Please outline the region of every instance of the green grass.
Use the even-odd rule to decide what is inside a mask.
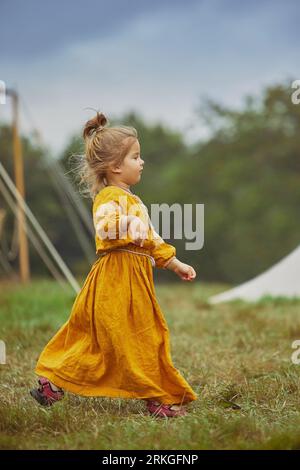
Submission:
[[[215,305],[208,304],[207,297],[223,290],[225,286],[178,282],[174,285],[156,285],[157,296],[171,331],[171,352],[174,363],[200,397],[188,406],[189,415],[181,418],[159,420],[146,415],[143,401],[109,398],[86,398],[67,393],[65,400],[48,409],[40,407],[27,392],[36,382],[34,367],[39,354],[50,338],[68,317],[74,300],[73,292],[64,291],[55,281],[35,280],[29,286],[0,283],[0,338],[5,341],[7,349],[7,364],[0,366],[0,449],[300,449],[300,419],[299,386],[300,366],[291,363],[292,341],[300,338],[300,300],[266,299],[254,305],[239,301]]]

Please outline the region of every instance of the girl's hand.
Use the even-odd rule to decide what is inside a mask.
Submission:
[[[195,279],[196,275],[196,273],[193,267],[181,262],[180,262],[179,266],[176,267],[174,271],[182,280],[187,281],[192,281]]]
[[[177,258],[170,262],[170,263],[167,267],[167,269],[169,269],[175,272],[182,280],[187,281],[192,281],[196,278],[196,273],[193,267],[187,264],[180,262]]]
[[[148,227],[140,218],[136,217],[134,217],[130,222],[128,226],[128,229],[129,235],[133,242],[135,244],[142,247],[144,243],[145,239],[147,239],[148,235]]]

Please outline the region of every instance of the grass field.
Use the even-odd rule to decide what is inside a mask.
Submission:
[[[300,411],[299,388],[300,366],[291,363],[292,341],[300,338],[300,300],[266,299],[254,305],[239,301],[212,306],[206,302],[209,296],[223,290],[224,286],[181,282],[171,285],[156,285],[156,292],[171,332],[171,352],[174,363],[200,397],[188,406],[189,413],[187,417],[160,420],[146,415],[143,401],[109,398],[85,398],[67,393],[65,400],[48,409],[40,407],[29,394],[29,389],[37,382],[33,370],[39,354],[50,338],[68,317],[74,300],[74,294],[65,292],[53,281],[37,280],[27,286],[0,283],[0,339],[5,340],[7,351],[7,363],[0,366],[0,449],[300,449]]]

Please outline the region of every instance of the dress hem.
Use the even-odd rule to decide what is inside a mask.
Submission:
[[[129,392],[124,390],[118,390],[111,388],[106,387],[100,388],[94,391],[92,390],[87,391],[85,386],[75,384],[55,375],[54,373],[49,371],[43,372],[37,369],[34,371],[36,375],[44,377],[51,381],[53,384],[64,389],[69,392],[85,397],[103,397],[137,399],[148,400],[146,399],[158,400],[162,397],[167,395],[159,395],[153,396],[142,395],[133,391]],[[162,401],[163,404],[186,404],[199,398],[196,394],[192,395],[189,391],[188,394],[189,398],[181,402],[182,397],[177,395],[168,395],[171,398],[163,400]]]

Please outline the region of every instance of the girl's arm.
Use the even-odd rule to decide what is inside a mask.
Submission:
[[[135,241],[132,237],[130,226],[135,226],[140,219],[133,215],[128,214],[128,202],[123,200],[124,196],[117,190],[109,188],[104,188],[94,200],[93,209],[93,220],[95,229],[97,250],[106,250],[111,248],[124,246]]]
[[[120,225],[120,229],[122,232],[126,232],[128,230],[129,226],[129,224],[133,221],[137,219],[137,217],[133,215],[122,215],[121,218]]]
[[[196,273],[193,267],[181,262],[175,257],[173,257],[165,266],[165,268],[170,270],[176,273],[182,280],[191,281],[195,279],[196,275]]]
[[[196,277],[196,273],[193,267],[179,261],[176,257],[176,248],[172,245],[165,242],[159,235],[155,230],[153,224],[151,224],[152,232],[155,237],[155,246],[151,253],[154,257],[156,262],[156,266],[164,269],[168,269],[174,272],[183,280],[192,281]]]
[[[148,229],[147,227],[139,217],[132,215],[123,215],[120,222],[121,227],[120,230],[127,232],[129,237],[132,242],[139,246],[143,246],[144,242],[147,237]]]

